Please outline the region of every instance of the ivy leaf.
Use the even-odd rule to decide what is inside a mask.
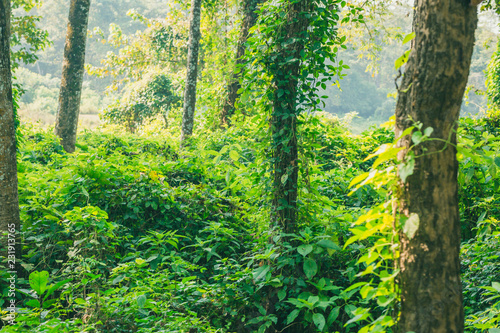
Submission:
[[[405,221],[403,228],[403,232],[407,235],[409,239],[412,239],[417,231],[419,227],[419,218],[418,214],[412,213],[411,213],[409,218]]]
[[[424,131],[424,135],[428,137],[430,137],[430,136],[433,132],[434,131],[432,127],[427,127]]]
[[[317,328],[321,331],[322,331],[324,327],[326,322],[324,317],[323,315],[319,313],[315,313],[313,316],[313,321]]]
[[[313,251],[313,246],[308,244],[306,245],[302,245],[297,248],[297,250],[301,255],[305,257],[306,256]]]
[[[48,280],[49,274],[46,270],[41,272],[35,271],[30,274],[29,278],[29,282],[32,289],[39,295],[41,295],[46,291],[47,287]]]
[[[399,171],[399,175],[402,181],[405,182],[408,176],[412,175],[414,170],[415,162],[414,158],[410,158],[410,159],[408,162],[400,164],[398,169]]]
[[[414,145],[418,145],[421,141],[422,143],[423,136],[421,132],[419,131],[417,131],[412,134],[412,140],[414,144]]]
[[[318,268],[316,262],[313,260],[308,258],[308,259],[305,260],[303,267],[304,272],[308,279],[312,279],[316,274],[318,270]]]

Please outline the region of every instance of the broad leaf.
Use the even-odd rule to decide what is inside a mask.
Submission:
[[[322,331],[325,326],[326,321],[323,315],[319,313],[315,313],[313,316],[313,321],[317,328],[321,331]]]
[[[318,268],[316,263],[314,260],[307,258],[304,262],[303,268],[304,272],[308,279],[312,279],[316,274],[318,270]]]
[[[30,274],[29,278],[29,282],[32,289],[40,296],[46,291],[48,282],[49,274],[46,270],[41,272],[35,271]]]
[[[305,257],[306,256],[313,251],[313,246],[308,244],[306,245],[302,245],[297,248],[297,250],[301,255]]]
[[[287,323],[288,325],[292,323],[296,318],[300,312],[299,308],[294,310],[287,316]]]

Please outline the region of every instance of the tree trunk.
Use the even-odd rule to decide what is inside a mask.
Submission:
[[[457,181],[458,165],[456,157],[456,130],[463,96],[468,77],[474,42],[474,34],[477,23],[477,8],[471,5],[468,0],[416,0],[413,29],[416,34],[398,98],[396,113],[396,136],[418,121],[423,124],[422,131],[429,127],[433,128],[432,139],[413,147],[410,135],[400,139],[400,145],[407,148],[398,156],[402,161],[411,146],[415,154],[415,163],[413,172],[401,186],[400,212],[408,217],[413,215],[413,222],[418,215],[418,228],[415,234],[400,232],[401,251],[400,260],[401,314],[398,328],[400,333],[464,332],[464,320],[459,258],[460,236],[460,224],[458,204],[458,186]]]
[[[74,152],[75,148],[77,129],[80,107],[82,84],[84,72],[85,54],[90,0],[71,0],[64,53],[61,85],[58,109],[56,119],[55,134],[61,138],[61,144],[67,152]]]
[[[301,61],[283,62],[288,58],[302,59],[300,53],[304,49],[303,36],[307,31],[309,24],[308,14],[311,10],[312,1],[308,0],[288,3],[288,8],[285,12],[287,16],[287,24],[281,31],[283,35],[276,38],[280,41],[296,40],[291,43],[278,43],[278,59],[283,59],[269,65],[273,74],[273,108],[271,117],[273,162],[273,220],[279,224],[284,232],[289,233],[294,232],[296,226],[297,214],[298,155],[297,128],[297,118],[299,111],[297,104],[297,91],[301,65]]]
[[[15,263],[9,260],[21,257],[19,239],[17,235],[20,229],[20,224],[18,194],[17,164],[16,155],[16,136],[12,94],[12,81],[10,57],[10,29],[11,7],[10,0],[0,0],[0,246],[0,255],[9,258],[8,270],[13,270],[18,267],[9,266]]]
[[[231,116],[234,112],[236,99],[239,97],[238,91],[241,87],[240,82],[240,76],[239,72],[244,63],[243,57],[245,52],[246,46],[245,44],[248,38],[250,28],[254,26],[258,18],[258,14],[256,12],[258,5],[264,1],[262,0],[244,0],[242,8],[244,16],[241,26],[240,36],[238,42],[236,56],[236,67],[231,79],[232,81],[228,87],[228,94],[221,113],[221,125],[229,125]]]
[[[199,43],[201,36],[200,28],[201,14],[201,0],[192,0],[190,19],[190,29],[188,47],[187,70],[185,86],[183,112],[181,141],[181,145],[183,145],[187,137],[191,136],[193,131],[195,107],[196,105],[196,91],[198,68]]]

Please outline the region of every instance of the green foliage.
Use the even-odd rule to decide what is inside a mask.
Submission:
[[[492,126],[496,128],[500,127],[500,54],[499,43],[495,52],[494,53],[488,66],[487,73],[486,88],[487,86],[488,108],[487,115]]]
[[[176,106],[181,101],[180,97],[176,95],[176,92],[169,78],[166,74],[156,74],[145,78],[129,86],[129,91],[125,93],[121,101],[117,101],[106,108],[101,115],[103,119],[115,124],[125,124],[130,132],[134,132],[147,119],[159,115],[163,116],[166,128],[168,125],[167,115],[171,108]]]
[[[33,64],[38,58],[36,53],[43,50],[52,44],[51,43],[48,38],[48,32],[37,27],[40,20],[40,16],[28,15],[24,15],[18,16],[13,14],[11,20],[11,59],[13,69],[16,69],[21,63],[28,64]],[[21,8],[28,14],[33,8],[41,5],[41,0],[12,0],[12,8],[13,12],[17,9]]]

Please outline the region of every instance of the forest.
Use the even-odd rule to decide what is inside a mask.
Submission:
[[[157,0],[0,0],[0,332],[22,332],[349,333],[500,333],[500,53],[499,30],[500,0]]]

